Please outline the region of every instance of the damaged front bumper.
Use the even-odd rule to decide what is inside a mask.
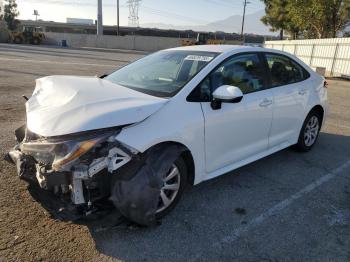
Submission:
[[[50,174],[43,172],[40,167],[32,156],[27,155],[23,154],[17,147],[15,149],[10,151],[6,157],[6,159],[16,165],[17,172],[19,177],[24,180],[38,182],[41,188],[50,189],[58,185],[67,185],[69,182],[70,173],[66,172],[51,172]]]
[[[58,201],[64,199],[67,204],[75,206],[80,211],[85,214],[90,214],[95,208],[95,203],[101,200],[109,198],[112,178],[112,174],[131,160],[138,153],[114,140],[118,130],[106,130],[101,139],[85,152],[78,157],[68,162],[55,166],[53,162],[48,163],[44,161],[41,161],[42,157],[38,157],[39,153],[29,151],[23,152],[26,145],[34,142],[38,144],[44,139],[31,134],[24,126],[14,132],[19,143],[7,154],[6,159],[16,165],[17,171],[20,178],[34,183],[40,186],[41,189],[52,192],[56,196]],[[82,149],[76,146],[77,142],[68,156],[76,154]],[[63,159],[67,159],[67,157],[61,155],[59,159],[61,164]],[[80,138],[85,135],[79,135]]]

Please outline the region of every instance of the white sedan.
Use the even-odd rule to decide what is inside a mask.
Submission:
[[[8,155],[8,159],[16,164],[19,176],[39,184],[41,188],[52,191],[66,200],[63,205],[77,207],[81,214],[89,214],[97,210],[101,202],[111,202],[126,217],[140,224],[149,225],[169,212],[179,200],[187,184],[193,185],[218,176],[293,145],[300,151],[308,151],[314,146],[327,111],[327,85],[323,77],[318,75],[299,59],[287,53],[270,49],[251,47],[220,45],[175,48],[156,52],[103,77],[51,76],[38,79],[33,95],[26,103],[27,123],[15,132],[19,143]]]

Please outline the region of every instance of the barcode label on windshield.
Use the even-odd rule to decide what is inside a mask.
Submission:
[[[213,58],[214,57],[206,56],[192,55],[189,55],[184,59],[187,60],[197,61],[210,62]]]

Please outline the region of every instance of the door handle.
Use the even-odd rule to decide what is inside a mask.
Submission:
[[[259,105],[261,107],[267,107],[273,103],[273,101],[269,99],[265,98]]]
[[[300,89],[298,93],[300,94],[298,95],[305,95],[307,92],[307,90],[303,89],[301,91]]]

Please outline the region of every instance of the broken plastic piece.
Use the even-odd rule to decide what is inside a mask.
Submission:
[[[163,185],[163,177],[168,172],[172,165],[184,150],[181,146],[175,145],[165,147],[158,146],[145,153],[146,154],[144,163],[137,171],[136,169],[133,176],[127,180],[120,179],[116,179],[112,187],[112,194],[111,199],[115,205],[124,216],[139,224],[148,226],[156,224],[156,212],[158,207],[160,195],[160,190]],[[137,164],[132,161],[128,165]]]

